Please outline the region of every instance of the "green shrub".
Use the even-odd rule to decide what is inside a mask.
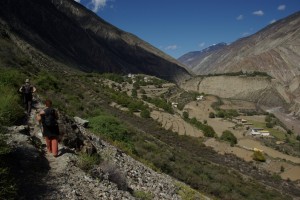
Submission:
[[[194,117],[192,119],[186,118],[184,118],[184,120],[191,124],[192,124],[197,128],[203,131],[205,137],[215,137],[216,135],[215,131],[214,130],[211,126],[204,124],[199,121]]]
[[[98,155],[100,154],[94,154],[90,155],[85,153],[80,153],[78,158],[78,162],[77,163],[80,168],[86,171],[87,171],[93,168],[94,165],[98,165],[100,163],[101,159],[102,158]]]
[[[106,115],[101,115],[89,119],[91,128],[97,133],[100,133],[105,136],[114,141],[119,141],[128,142],[130,137],[130,135],[125,125],[121,123],[118,119],[112,116]]]
[[[237,144],[237,139],[231,131],[227,130],[225,130],[222,134],[220,138],[222,140],[230,142],[231,145]]]
[[[133,89],[131,95],[133,98],[137,98],[137,89]]]
[[[19,105],[20,99],[16,92],[17,91],[14,91],[12,87],[6,86],[2,84],[0,84],[0,124],[3,125],[11,125],[14,123],[24,115],[23,110],[24,109]]]
[[[183,117],[184,119],[188,119],[189,117],[189,113],[186,111],[183,112]]]
[[[150,192],[139,190],[135,191],[134,190],[133,196],[137,198],[137,199],[144,200],[152,200],[154,197],[154,195]]]
[[[141,117],[146,118],[150,118],[150,111],[147,109],[143,109],[140,114]]]
[[[38,88],[46,91],[49,90],[56,91],[60,91],[61,89],[61,87],[58,79],[54,76],[50,74],[44,72],[39,75],[36,81],[36,84]]]
[[[262,152],[258,151],[254,151],[253,156],[253,160],[260,161],[261,162],[265,162],[266,160],[266,159]]]
[[[209,118],[215,118],[215,114],[212,112],[209,113]]]
[[[25,79],[25,76],[18,71],[16,70],[0,69],[0,84],[8,86],[11,86],[17,89],[22,85]]]
[[[219,112],[218,110],[216,116],[220,118],[224,118],[225,116],[225,112],[223,110],[219,110]]]
[[[266,125],[267,128],[273,128],[274,126],[274,124],[269,122],[267,122]]]
[[[113,73],[105,73],[101,75],[103,76],[103,77],[107,79],[111,80],[115,82],[120,83],[124,82],[124,77],[122,75]]]

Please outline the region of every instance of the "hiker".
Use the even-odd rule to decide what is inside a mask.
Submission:
[[[42,122],[43,131],[43,136],[45,139],[48,153],[52,153],[54,157],[58,157],[58,145],[59,129],[57,121],[58,117],[58,115],[57,111],[53,108],[52,107],[52,102],[51,100],[47,100],[45,101],[46,109],[42,110],[38,113],[36,119],[40,122]]]
[[[19,92],[23,94],[23,103],[24,103],[27,114],[30,114],[32,105],[32,97],[33,97],[32,95],[35,91],[36,93],[36,88],[32,85],[30,84],[29,79],[26,79],[25,82],[25,84],[20,87]]]

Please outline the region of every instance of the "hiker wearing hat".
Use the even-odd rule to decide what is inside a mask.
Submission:
[[[32,85],[30,84],[29,79],[26,79],[25,82],[25,84],[20,87],[19,92],[23,94],[23,100],[27,114],[30,114],[31,110],[32,102],[32,96],[33,98],[32,94],[36,91],[36,88]]]

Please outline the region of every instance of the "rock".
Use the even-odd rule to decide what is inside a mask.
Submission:
[[[81,152],[85,153],[89,155],[91,155],[97,153],[97,151],[94,145],[88,140],[84,140],[83,142],[83,146],[81,150]]]
[[[28,135],[29,137],[30,133],[30,128],[26,125],[22,125],[20,126],[16,126],[8,127],[8,130],[15,133],[20,133],[26,135]]]
[[[89,121],[87,120],[85,120],[75,116],[74,119],[76,123],[86,128],[89,124]]]

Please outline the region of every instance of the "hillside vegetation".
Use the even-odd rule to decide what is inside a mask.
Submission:
[[[167,98],[172,93],[169,89],[157,96],[143,95],[142,86],[159,88],[168,82],[152,77],[150,82],[138,81],[134,83],[127,77],[114,74],[85,73],[70,69],[51,60],[49,67],[39,65],[36,60],[32,60],[10,43],[10,39],[2,35],[0,42],[6,45],[0,47],[0,71],[1,77],[0,88],[3,92],[0,99],[1,104],[0,111],[1,127],[19,123],[23,116],[21,100],[17,91],[19,87],[26,78],[30,78],[32,83],[38,88],[36,98],[42,100],[49,98],[53,100],[55,107],[70,116],[79,116],[90,120],[90,129],[97,135],[113,144],[133,157],[160,172],[168,174],[184,182],[198,191],[217,199],[289,199],[300,194],[300,190],[291,182],[285,181],[263,170],[255,171],[255,164],[246,162],[232,155],[221,155],[203,144],[205,138],[196,138],[186,135],[180,135],[175,132],[162,128],[160,124],[150,118],[150,113],[156,109],[173,114],[174,110]],[[13,199],[18,195],[18,182],[13,182],[17,177],[10,173],[9,159],[9,149],[1,139],[0,143],[1,169],[0,195]],[[192,124],[205,133],[207,131],[209,137],[216,137],[213,128],[193,118],[185,115],[185,121]],[[278,190],[277,186],[284,184],[288,186]],[[6,135],[2,130],[1,137]],[[110,106],[115,102],[118,106]],[[122,91],[125,87],[127,91]],[[146,76],[141,75],[142,79]]]

